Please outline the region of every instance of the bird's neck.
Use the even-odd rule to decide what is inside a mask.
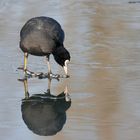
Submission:
[[[55,57],[57,55],[58,56],[64,52],[65,52],[66,49],[65,49],[63,45],[62,46],[56,47],[54,51],[52,53]]]

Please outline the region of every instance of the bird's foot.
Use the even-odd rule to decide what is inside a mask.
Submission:
[[[65,75],[65,78],[70,78],[70,75]]]
[[[30,78],[34,77],[38,77],[39,76],[43,74],[40,72],[36,73],[28,70],[24,70],[25,77]]]
[[[48,78],[51,79],[57,79],[59,82],[60,75],[59,74],[47,73],[43,73],[37,77],[40,79]]]
[[[50,76],[51,78],[58,79],[60,78],[60,75],[59,74],[55,74],[51,73]]]
[[[40,79],[45,79],[46,78],[53,79],[57,79],[59,81],[60,78],[67,78],[71,77],[68,75],[64,75],[49,73],[38,72],[36,73],[31,71],[27,69],[25,71],[23,67],[18,67],[19,70],[23,70],[24,72],[25,77],[23,79],[31,78],[36,77]]]
[[[54,79],[65,78],[69,78],[71,76],[67,75],[63,75],[50,73],[47,73],[48,78]]]
[[[31,71],[27,69],[25,69],[22,67],[18,67],[19,70],[23,70],[24,72],[25,78],[24,79],[30,78],[37,77],[43,74],[42,72],[38,72],[36,73]]]
[[[69,78],[71,76],[69,75],[60,75],[60,78]]]

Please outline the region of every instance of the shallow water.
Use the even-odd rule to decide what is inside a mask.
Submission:
[[[17,139],[26,140],[46,140],[44,139],[53,140],[73,140],[71,139],[86,140],[136,140],[140,139],[139,131],[140,133],[140,94],[139,96],[140,88],[140,35],[140,4],[128,4],[128,0],[81,0],[75,1],[71,0],[67,1],[61,0],[53,0],[49,1],[37,0],[24,0],[20,1],[16,0],[0,0],[0,65],[1,63],[0,72],[0,140],[13,140]],[[56,135],[50,136],[40,136],[32,132],[23,121],[21,109],[22,99],[25,97],[24,92],[24,84],[16,79],[23,77],[23,73],[21,71],[17,71],[17,67],[23,64],[23,54],[18,47],[20,29],[29,18],[41,15],[49,16],[54,18],[60,22],[66,34],[65,41],[65,45],[71,53],[72,58],[70,66],[70,79],[53,80],[51,84],[51,92],[53,95],[57,95],[63,92],[66,85],[68,86],[68,90],[72,101],[71,105],[66,112],[66,122],[61,130]],[[47,91],[48,85],[48,80],[46,79],[40,80],[36,78],[28,79],[28,88],[30,95],[43,93]],[[47,68],[44,58],[29,56],[29,68],[34,71],[41,71],[46,72]],[[62,73],[62,68],[55,64],[52,56],[51,60],[52,68],[54,73]]]

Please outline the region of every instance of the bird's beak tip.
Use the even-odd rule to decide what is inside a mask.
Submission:
[[[65,66],[67,66],[69,64],[70,60],[65,60],[65,64],[64,62]]]

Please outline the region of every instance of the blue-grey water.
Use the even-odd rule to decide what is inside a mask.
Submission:
[[[130,4],[128,0],[76,0],[78,1],[71,0],[67,1],[63,0],[21,0],[1,0],[0,3],[0,140],[53,140],[74,140],[72,139],[82,140],[136,140],[140,139],[140,3]],[[53,17],[61,24],[65,32],[65,47],[70,51],[71,55],[70,73],[71,77],[69,79],[53,80],[51,84],[51,93],[57,95],[63,91],[67,83],[72,102],[70,107],[66,112],[66,122],[61,130],[56,135],[50,136],[40,136],[32,132],[23,121],[21,109],[22,100],[24,97],[24,84],[16,79],[23,77],[23,71],[17,71],[17,67],[23,65],[23,54],[19,47],[19,32],[25,22],[32,17],[39,16],[43,16],[41,15]],[[36,78],[28,79],[28,86],[30,94],[38,94],[43,93],[47,90],[48,84],[48,80],[46,79],[40,80]],[[47,72],[47,66],[45,63],[45,58],[41,57],[29,56],[28,66],[30,70]],[[55,73],[63,73],[62,68],[56,64],[52,56],[51,59],[52,71]]]

